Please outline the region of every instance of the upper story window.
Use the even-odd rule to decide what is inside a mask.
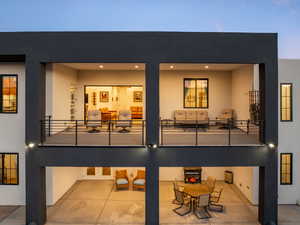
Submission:
[[[280,184],[283,185],[291,185],[292,183],[292,177],[293,163],[292,165],[293,159],[293,154],[291,153],[281,153],[280,156]]]
[[[208,108],[208,79],[185,78],[184,81],[184,108]]]
[[[281,121],[291,121],[293,120],[292,115],[292,108],[293,110],[292,103],[292,84],[290,83],[281,83],[280,86],[280,117]]]
[[[19,160],[18,153],[0,153],[0,185],[17,185],[19,182],[19,174],[18,170],[19,166],[18,165]]]
[[[17,113],[17,75],[0,75],[0,88],[1,86],[0,93],[0,113]]]

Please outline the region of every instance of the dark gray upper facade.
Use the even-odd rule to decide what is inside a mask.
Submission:
[[[146,147],[140,147],[37,147],[26,151],[27,175],[27,223],[34,221],[42,225],[46,219],[45,200],[45,167],[50,166],[145,166],[147,171],[146,214],[147,224],[158,224],[159,220],[158,213],[158,166],[260,166],[260,220],[264,225],[271,221],[277,222],[277,148],[271,149],[266,146],[238,146],[160,147],[153,149],[150,145],[159,143],[159,63],[227,63],[260,64],[260,83],[263,97],[262,106],[262,119],[264,123],[264,130],[263,137],[264,143],[274,143],[277,147],[278,139],[278,116],[277,109],[278,104],[277,81],[278,77],[277,54],[277,34],[247,33],[204,33],[172,32],[18,32],[16,33],[0,33],[0,61],[24,61],[26,66],[26,143],[39,143],[41,134],[40,121],[45,115],[45,63],[54,62],[124,62],[145,63],[146,67],[145,75],[146,87]]]

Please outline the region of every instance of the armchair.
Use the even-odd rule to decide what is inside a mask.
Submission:
[[[116,186],[116,190],[123,189],[129,189],[129,180],[127,174],[127,170],[118,170],[116,171],[115,182]]]
[[[121,133],[127,133],[131,131],[125,128],[128,128],[132,126],[131,115],[130,111],[128,110],[120,110],[119,117],[118,121],[116,121],[116,128],[122,128],[122,129],[118,131]]]
[[[141,190],[145,191],[146,179],[145,175],[145,171],[143,170],[138,170],[137,173],[136,177],[133,180],[133,190],[143,189]]]
[[[91,110],[89,111],[88,112],[86,124],[87,129],[88,128],[93,128],[87,132],[91,133],[95,133],[100,132],[100,130],[96,128],[101,127],[102,123],[101,125],[101,114],[99,110]]]

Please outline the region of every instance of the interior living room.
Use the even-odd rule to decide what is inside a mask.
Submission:
[[[99,146],[114,145],[144,145],[145,111],[145,80],[145,68],[144,64],[138,63],[56,63],[52,64],[48,64],[46,70],[46,117],[41,124],[43,132],[43,137],[42,144],[49,145],[95,145]]]
[[[247,64],[205,64],[183,63],[162,63],[160,66],[160,114],[161,120],[160,145],[170,146],[179,145],[258,145],[261,143],[259,132],[263,128],[260,116],[259,65]]]

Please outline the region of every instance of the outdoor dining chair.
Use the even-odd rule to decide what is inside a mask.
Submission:
[[[210,196],[209,194],[205,194],[203,195],[198,196],[196,200],[195,199],[194,208],[194,214],[198,217],[196,218],[203,219],[207,219],[212,217],[208,211],[209,204],[210,200]]]
[[[181,216],[184,216],[188,214],[192,211],[192,204],[190,198],[187,198],[186,194],[184,192],[177,190],[179,189],[174,189],[175,194],[175,198],[180,206],[180,207],[173,209],[173,211],[177,214]]]
[[[222,212],[223,212],[224,208],[224,206],[220,204],[219,203],[221,197],[222,191],[223,193],[223,188],[221,188],[217,190],[213,190],[215,191],[210,195],[209,210],[213,211]]]

